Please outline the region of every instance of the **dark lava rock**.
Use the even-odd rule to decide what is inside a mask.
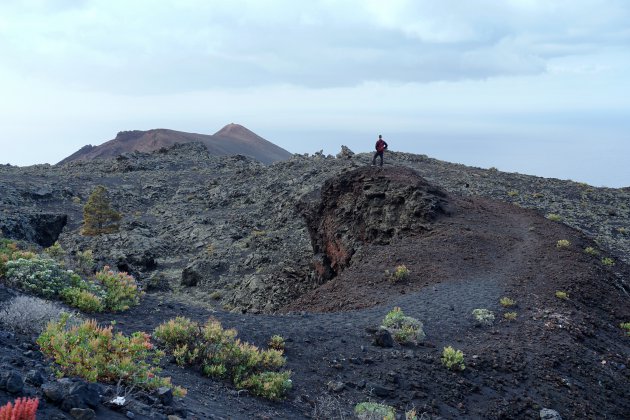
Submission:
[[[348,265],[357,249],[362,243],[389,244],[393,238],[402,234],[423,232],[429,229],[428,224],[442,214],[447,214],[451,212],[446,193],[442,189],[430,184],[412,169],[398,167],[381,170],[370,167],[361,168],[347,172],[326,181],[320,191],[307,196],[298,206],[307,224],[316,258],[314,262],[315,268],[320,277],[326,280],[330,273],[338,273]]]
[[[390,348],[394,346],[394,341],[390,333],[387,329],[381,328],[374,333],[374,345],[386,348]]]
[[[96,418],[96,414],[94,410],[90,409],[73,408],[70,410],[70,414],[74,419],[81,420],[91,420]]]
[[[27,211],[10,215],[0,221],[0,230],[5,237],[18,240],[24,240],[36,243],[41,246],[48,247],[54,244],[57,240],[63,229],[67,225],[68,218],[67,214],[39,213],[28,214]]]
[[[545,408],[540,411],[540,419],[543,420],[562,420],[562,418],[558,412],[554,410]]]
[[[12,394],[17,394],[21,393],[24,388],[24,381],[22,376],[18,373],[14,371],[7,372],[3,372],[0,375],[0,388]]]
[[[161,403],[164,405],[169,405],[173,403],[173,393],[171,388],[167,387],[162,387],[157,390],[157,394],[159,398]]]
[[[41,371],[39,370],[30,370],[26,375],[26,382],[34,386],[39,387],[45,382],[45,378]]]

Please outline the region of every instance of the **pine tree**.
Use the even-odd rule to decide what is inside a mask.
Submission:
[[[118,222],[121,218],[120,214],[111,208],[107,190],[104,186],[97,186],[90,195],[86,204],[83,209],[84,221],[82,233],[89,236],[93,236],[105,233],[113,233],[118,231],[119,227]]]

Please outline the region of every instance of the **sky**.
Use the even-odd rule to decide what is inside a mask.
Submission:
[[[123,130],[164,128],[210,135],[229,123],[238,123],[293,153],[337,153],[343,143],[356,152],[372,150],[378,134],[382,134],[393,150],[425,154],[436,158],[476,166],[586,182],[597,186],[630,187],[630,0],[268,0],[2,0],[0,10],[0,163],[23,165],[57,162],[87,144],[99,145]]]

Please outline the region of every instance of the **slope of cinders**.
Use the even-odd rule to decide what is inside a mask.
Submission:
[[[410,234],[418,234],[429,230],[429,224],[441,215],[451,213],[451,206],[447,195],[442,189],[430,184],[412,169],[402,167],[378,168],[368,166],[349,171],[326,181],[320,190],[303,199],[298,206],[300,211],[306,222],[314,251],[314,268],[320,280],[327,280],[335,276],[350,264],[353,254],[364,244],[388,245],[392,239]]]

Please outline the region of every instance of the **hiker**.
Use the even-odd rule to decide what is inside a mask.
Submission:
[[[377,141],[375,146],[376,152],[373,158],[372,165],[376,165],[376,158],[380,156],[380,165],[382,168],[383,164],[383,157],[384,151],[388,148],[388,144],[382,139],[382,135],[379,135],[378,141]]]

